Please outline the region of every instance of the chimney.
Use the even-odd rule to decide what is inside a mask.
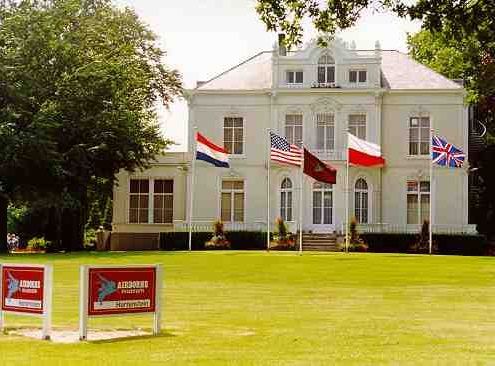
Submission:
[[[279,55],[281,56],[285,56],[287,55],[287,51],[285,43],[285,34],[281,33],[279,34],[278,35],[278,41]]]

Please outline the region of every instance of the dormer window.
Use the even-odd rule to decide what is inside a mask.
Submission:
[[[303,84],[303,71],[300,70],[294,71],[291,70],[286,72],[286,83],[289,85],[299,85]]]
[[[317,71],[318,77],[318,84],[324,84],[335,83],[335,62],[333,58],[328,54],[324,54],[319,58],[318,63],[318,67]]]
[[[359,84],[365,84],[367,81],[367,71],[365,70],[349,70],[349,83],[352,84],[358,85]]]

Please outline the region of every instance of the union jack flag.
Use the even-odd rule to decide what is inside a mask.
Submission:
[[[432,135],[432,150],[431,154],[432,162],[437,164],[441,166],[445,166],[455,168],[460,168],[463,164],[466,156],[464,152],[458,148],[448,142],[442,138],[438,136]]]

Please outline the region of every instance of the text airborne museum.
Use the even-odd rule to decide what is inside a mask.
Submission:
[[[199,160],[196,165],[196,179],[193,218],[195,230],[210,231],[212,222],[218,219],[224,220],[227,230],[266,230],[267,214],[267,159],[269,155],[268,128],[285,137],[290,143],[303,144],[337,169],[337,184],[325,185],[306,177],[303,182],[303,230],[317,232],[342,232],[345,219],[345,185],[346,129],[358,137],[380,145],[387,164],[382,168],[350,168],[350,216],[356,217],[362,231],[418,231],[423,220],[428,219],[430,203],[429,148],[429,132],[431,128],[467,153],[469,132],[467,108],[464,103],[465,91],[461,85],[444,77],[397,51],[381,50],[378,41],[374,50],[356,50],[337,39],[323,50],[313,42],[296,52],[287,52],[281,47],[258,54],[206,82],[198,82],[197,87],[188,91],[189,117],[189,152],[194,144],[194,127],[217,144],[222,145],[230,152],[230,169],[216,168]],[[149,240],[158,232],[187,229],[191,153],[169,153],[165,153],[149,170],[131,173],[121,171],[114,193],[113,229],[124,245],[132,245],[133,240]],[[434,232],[469,232],[475,230],[468,222],[468,168],[452,169],[435,168]],[[272,164],[270,182],[270,223],[281,217],[295,230],[299,216],[300,170],[296,167]]]

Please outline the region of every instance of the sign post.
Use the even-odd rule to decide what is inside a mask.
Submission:
[[[46,340],[50,340],[51,326],[52,292],[53,278],[53,270],[51,265],[11,264],[0,264],[1,279],[0,284],[1,301],[0,316],[0,330],[3,330],[4,324],[4,313],[32,316],[42,317],[42,339]]]
[[[132,266],[81,266],[80,273],[80,340],[87,340],[88,318],[93,317],[131,315],[147,313],[153,313],[153,335],[160,333],[160,320],[162,273],[160,265],[134,265]]]

